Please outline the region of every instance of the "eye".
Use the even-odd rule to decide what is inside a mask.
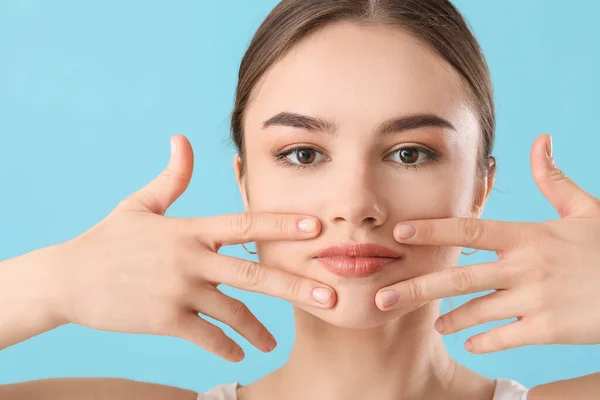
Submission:
[[[317,163],[321,161],[325,158],[322,153],[312,148],[308,147],[297,147],[283,152],[276,155],[276,158],[281,162],[289,166],[301,168],[312,166]]]
[[[438,159],[436,153],[424,148],[416,147],[403,147],[393,151],[388,158],[401,166],[409,168],[415,168],[422,166],[430,161],[434,161]]]

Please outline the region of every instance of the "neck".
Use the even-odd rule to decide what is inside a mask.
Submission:
[[[324,398],[333,400],[374,398],[401,399],[444,398],[456,377],[457,365],[447,353],[441,336],[432,326],[438,314],[439,301],[430,303],[404,316],[374,328],[366,329],[350,329],[333,326],[298,308],[294,308],[296,327],[296,339],[287,363],[273,374],[286,399]]]

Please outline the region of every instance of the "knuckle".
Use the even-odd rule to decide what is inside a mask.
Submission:
[[[408,281],[408,287],[410,298],[413,301],[419,302],[423,300],[424,296],[423,290],[420,284],[417,283],[413,281]]]
[[[205,340],[205,345],[208,351],[212,352],[224,349],[229,345],[229,338],[227,337],[222,329],[215,326],[214,325],[210,332],[207,336]]]
[[[255,287],[263,283],[266,279],[267,271],[262,267],[258,264],[253,262],[247,261],[241,261],[238,268],[238,273],[240,278],[244,282],[250,287]]]
[[[556,168],[550,168],[550,169],[547,173],[547,178],[548,180],[556,182],[564,180],[568,178],[567,174],[559,168],[555,167]]]
[[[436,237],[436,232],[433,226],[427,225],[428,224],[423,224],[423,226],[419,226],[416,234],[420,240],[426,243],[428,242],[435,241]]]
[[[489,332],[488,337],[489,335],[489,340],[494,350],[503,350],[507,349],[506,342],[503,337],[502,333],[497,330],[493,330]]]
[[[289,294],[292,298],[297,299],[301,297],[302,290],[303,286],[303,282],[299,279],[292,279],[288,282],[287,286],[287,290]]]
[[[482,237],[483,233],[483,226],[478,219],[472,218],[461,218],[459,224],[460,233],[462,234],[466,241],[471,243],[478,241]]]
[[[472,274],[468,269],[462,268],[457,268],[452,271],[451,276],[452,285],[457,292],[462,293],[466,292],[472,287],[473,281]]]
[[[481,324],[485,322],[486,322],[487,318],[486,317],[486,311],[484,307],[483,306],[481,301],[475,301],[472,305],[472,312],[474,316],[474,318],[477,324]]]
[[[228,311],[229,313],[235,321],[241,321],[247,319],[250,313],[250,312],[246,305],[242,302],[238,300],[231,300],[227,305]]]
[[[252,228],[253,218],[250,213],[244,212],[246,213],[241,213],[237,214],[230,219],[230,230],[240,235],[244,238],[246,238],[250,236]]]
[[[163,179],[166,181],[175,181],[177,184],[182,185],[187,184],[189,180],[188,176],[185,174],[178,173],[177,170],[170,166],[169,166],[163,170],[159,175],[159,179]]]
[[[166,268],[161,273],[163,277],[174,282],[177,292],[181,292],[184,288],[188,288],[187,287],[188,282],[186,282],[188,261],[181,251],[177,249],[173,249],[172,254],[166,257]]]
[[[129,208],[129,207],[132,203],[132,199],[131,196],[129,196],[119,201],[116,206],[115,209],[119,210],[124,209],[122,210]]]
[[[288,219],[283,217],[279,217],[276,224],[276,228],[277,228],[279,232],[287,234],[287,233],[291,233],[292,230]]]
[[[150,321],[153,325],[153,332],[162,335],[169,335],[175,332],[179,337],[184,337],[183,333],[187,325],[186,321],[186,317],[176,310],[174,309],[170,309],[165,306],[161,309],[155,310],[154,316]]]
[[[260,321],[256,320],[255,327],[255,328],[258,332],[257,337],[259,337],[262,341],[266,342],[270,342],[274,337]]]
[[[535,265],[529,269],[529,273],[531,280],[536,283],[540,283],[545,282],[551,277],[552,273],[552,269],[548,267],[545,263],[540,263]]]
[[[453,332],[458,328],[457,315],[460,311],[459,310],[455,310],[455,311],[449,313],[443,316],[443,321],[446,331]]]
[[[164,300],[171,304],[175,304],[179,305],[185,302],[188,291],[188,285],[185,280],[177,277],[168,277],[163,280]]]
[[[533,227],[529,227],[538,235],[548,240],[553,240],[562,241],[564,233],[564,228],[560,226],[559,222],[563,222],[559,220],[560,221],[547,221],[539,222],[535,223]],[[531,235],[531,232],[527,232],[528,235]]]
[[[547,244],[551,246],[558,244],[562,244],[563,240],[558,236],[553,228],[550,224],[542,223],[538,223],[532,226],[524,225],[522,229],[521,228],[520,242],[524,242],[533,245],[542,245]]]

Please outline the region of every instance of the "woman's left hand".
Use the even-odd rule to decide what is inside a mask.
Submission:
[[[401,282],[379,290],[375,300],[380,309],[389,310],[402,306],[412,305],[417,308],[429,301],[446,297],[493,290],[493,292],[471,300],[455,310],[440,317],[434,326],[443,334],[450,334],[482,323],[517,317],[515,321],[469,338],[464,347],[474,353],[487,353],[532,344],[600,344],[600,200],[584,191],[557,168],[551,155],[546,157],[544,134],[534,141],[531,152],[531,166],[536,185],[561,216],[558,220],[532,223],[518,222],[505,222],[475,218],[446,218],[403,222],[394,228],[394,236],[398,242],[414,245],[458,246],[495,251],[499,259],[494,262],[449,268]],[[384,307],[381,293],[390,290],[398,296],[396,303]],[[414,226],[414,234],[408,238],[400,238],[402,224]]]

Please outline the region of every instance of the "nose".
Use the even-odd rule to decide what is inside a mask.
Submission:
[[[355,228],[377,227],[383,225],[386,221],[389,214],[385,205],[385,196],[381,195],[387,191],[382,182],[378,182],[375,171],[370,171],[367,167],[347,169],[336,174],[335,178],[328,182],[332,185],[327,189],[332,197],[328,199],[327,219],[334,225],[347,224]]]

